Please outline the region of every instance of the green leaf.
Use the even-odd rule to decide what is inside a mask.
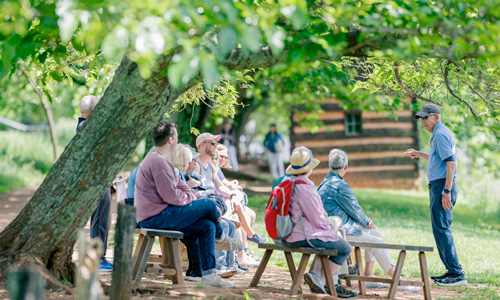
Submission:
[[[218,69],[216,63],[215,59],[212,54],[210,54],[204,51],[200,51],[200,57],[203,77],[204,79],[205,88],[208,90],[212,89],[212,87],[220,82],[220,74]]]
[[[57,72],[54,71],[50,73],[50,75],[55,81],[60,82],[62,81],[64,77],[60,74]]]
[[[223,56],[227,55],[237,44],[237,35],[235,30],[231,27],[225,27],[219,32],[218,37],[220,49],[220,50]]]

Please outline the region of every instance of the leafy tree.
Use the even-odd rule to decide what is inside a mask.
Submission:
[[[396,72],[422,62],[437,60],[438,65],[444,64],[445,72],[434,74],[446,83],[450,75],[457,76],[478,61],[484,78],[495,78],[500,50],[497,41],[500,30],[500,12],[494,0],[441,1],[437,2],[403,0],[387,1],[341,1],[263,0],[257,1],[201,0],[179,1],[141,0],[115,1],[89,0],[8,0],[0,3],[0,77],[9,76],[27,62],[44,63],[49,56],[61,66],[68,66],[67,51],[86,57],[101,53],[106,60],[120,62],[112,80],[86,124],[69,144],[29,203],[18,216],[0,235],[0,264],[3,271],[11,263],[31,263],[40,266],[53,286],[63,278],[73,281],[71,258],[77,228],[83,227],[105,190],[142,138],[157,120],[174,106],[177,98],[200,83],[210,92],[215,84],[235,76],[237,71],[271,68],[272,74],[289,70],[300,70],[301,66],[317,62],[341,63],[340,57],[364,57],[387,58],[389,63],[373,62],[369,69],[381,68],[381,73],[390,73],[390,66],[400,89],[410,83],[400,83]],[[488,99],[485,93],[480,108],[495,110],[496,98]],[[51,72],[43,75],[57,80],[58,76],[73,77],[62,72]],[[300,77],[307,78],[307,73],[300,73]],[[468,81],[475,87],[476,81]],[[89,65],[88,70],[96,70]]]

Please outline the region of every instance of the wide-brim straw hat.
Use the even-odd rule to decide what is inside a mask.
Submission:
[[[286,174],[293,175],[297,175],[306,173],[311,170],[315,168],[319,165],[320,161],[313,157],[311,150],[304,146],[301,146],[294,149],[291,155],[290,160],[290,164],[286,170]]]

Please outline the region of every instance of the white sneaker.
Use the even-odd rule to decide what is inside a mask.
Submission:
[[[202,288],[235,288],[236,284],[232,282],[227,281],[221,278],[221,277],[217,275],[209,279],[202,278],[201,284]]]
[[[254,260],[250,257],[245,254],[244,253],[242,257],[237,257],[238,263],[243,266],[245,266],[249,268],[255,267],[255,268],[259,266],[260,262]]]
[[[385,288],[389,287],[389,285],[388,283],[376,282],[366,282],[365,285],[366,288]],[[373,275],[371,275],[367,277],[376,277]]]
[[[397,290],[400,291],[408,291],[414,293],[416,293],[420,291],[421,289],[421,287],[415,286],[398,286]]]
[[[237,238],[230,238],[228,235],[224,234],[220,238],[215,240],[215,249],[219,250],[223,250],[232,251],[237,249],[241,247],[242,243],[240,242],[242,241]]]

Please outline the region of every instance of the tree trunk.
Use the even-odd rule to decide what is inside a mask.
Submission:
[[[180,94],[192,85],[192,82],[179,90],[174,90],[170,85],[167,77],[160,73],[168,67],[173,54],[160,57],[156,68],[149,79],[142,79],[135,63],[125,58],[117,69],[115,77],[86,123],[68,145],[30,201],[11,224],[0,234],[0,270],[5,271],[11,263],[35,263],[49,270],[54,276],[54,285],[59,280],[65,279],[74,283],[74,267],[71,261],[72,249],[75,242],[77,229],[83,227],[103,196],[104,192],[111,184],[115,176],[120,170],[140,141]]]
[[[51,137],[53,147],[54,159],[57,159],[58,155],[58,144],[55,125],[49,102],[48,102],[40,88],[32,78],[26,73],[26,77],[27,76],[30,83],[35,90],[39,97],[45,111],[47,119],[49,126]]]
[[[4,276],[9,264],[16,263],[22,264],[32,263],[47,271],[48,286],[64,288],[59,282],[64,279],[74,283],[74,266],[71,260],[72,250],[76,240],[77,229],[82,228],[97,206],[105,191],[111,184],[115,176],[121,169],[141,140],[163,114],[168,110],[178,96],[199,81],[198,76],[180,89],[174,89],[169,83],[166,71],[176,50],[169,54],[159,57],[150,78],[145,79],[140,76],[138,66],[127,58],[123,59],[115,74],[114,79],[84,125],[70,142],[30,201],[11,224],[0,234],[0,269]],[[262,51],[245,57],[239,50],[233,51],[224,63],[229,69],[238,70],[252,68],[269,67],[283,60],[286,53],[279,57],[273,57],[267,46]]]

